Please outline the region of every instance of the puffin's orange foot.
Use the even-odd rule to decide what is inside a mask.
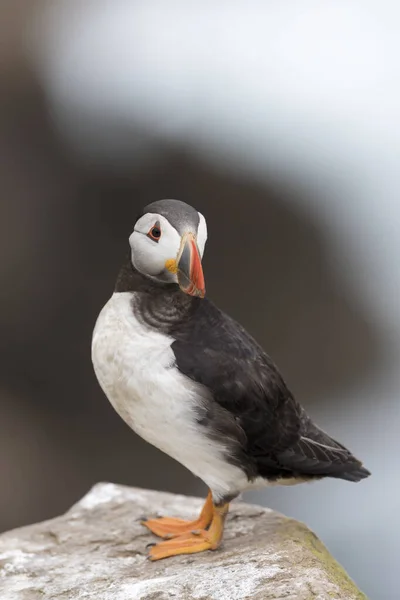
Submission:
[[[174,538],[183,534],[189,533],[193,530],[207,527],[210,523],[202,523],[199,519],[195,521],[186,521],[181,519],[165,517],[142,521],[142,524],[148,528],[154,535],[166,539]]]
[[[189,533],[186,533],[168,541],[161,542],[153,546],[150,551],[148,558],[153,561],[173,556],[184,554],[189,554],[201,552],[208,550],[214,550],[218,548],[221,542],[223,533],[225,519],[229,508],[229,503],[224,505],[212,506],[212,521],[208,530],[204,529],[198,529]]]
[[[205,530],[200,530],[195,533],[187,533],[168,541],[161,542],[151,547],[148,557],[150,561],[154,561],[183,554],[189,554],[202,552],[208,550],[214,550],[218,547],[219,543],[215,544],[209,537],[209,532]]]
[[[159,537],[166,539],[174,538],[181,535],[190,533],[194,530],[206,529],[211,523],[213,516],[213,505],[211,492],[209,492],[208,496],[200,515],[199,518],[193,521],[188,521],[181,519],[165,517],[148,520],[143,520],[142,524],[148,528],[152,533]]]

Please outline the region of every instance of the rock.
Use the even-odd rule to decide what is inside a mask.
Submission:
[[[157,539],[140,524],[141,517],[162,514],[193,519],[204,501],[198,499],[100,482],[64,515],[48,521],[8,532],[0,536],[0,600],[164,600],[168,599],[185,600],[278,600],[330,600],[335,599],[354,600],[366,599],[313,533],[302,524],[265,508],[237,503],[232,505],[227,524],[223,547],[217,551],[171,558],[152,563],[146,559],[146,545]]]

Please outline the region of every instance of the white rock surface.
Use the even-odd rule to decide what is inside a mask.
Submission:
[[[228,519],[223,547],[219,551],[172,558],[153,563],[146,560],[146,545],[157,540],[139,522],[143,515],[165,514],[189,518],[194,517],[202,505],[201,499],[132,488],[101,482],[64,515],[48,521],[8,532],[0,536],[0,600],[165,600],[171,598],[179,600],[278,600],[342,599],[349,600],[365,598],[312,532],[303,525],[272,511],[256,506],[234,503]]]

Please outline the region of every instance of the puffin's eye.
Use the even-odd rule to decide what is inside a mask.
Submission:
[[[158,242],[161,236],[161,231],[160,227],[158,223],[156,223],[149,231],[147,235],[148,237],[154,241]]]

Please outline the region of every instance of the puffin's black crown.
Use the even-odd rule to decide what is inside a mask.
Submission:
[[[182,235],[189,229],[193,229],[193,231],[197,232],[200,219],[198,211],[187,203],[174,199],[163,199],[150,204],[145,207],[142,214],[151,213],[155,213],[164,216],[175,229]]]

